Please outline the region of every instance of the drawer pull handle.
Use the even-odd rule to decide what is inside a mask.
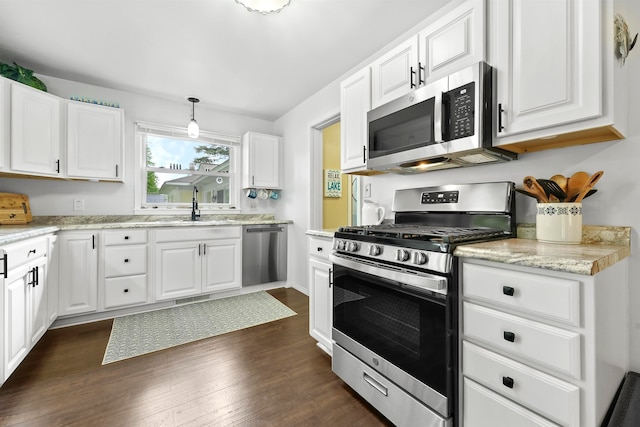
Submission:
[[[513,342],[515,341],[515,333],[506,331],[503,332],[503,337],[506,341]]]
[[[124,289],[124,293],[128,293],[129,291],[129,289]]]
[[[388,392],[387,388],[365,372],[363,372],[363,380],[379,392],[385,396],[388,396]]]
[[[128,257],[127,259],[124,259],[125,264],[126,263],[130,262],[129,261]]]
[[[124,240],[129,240],[129,236],[124,236]]]
[[[507,387],[512,389],[514,386],[514,382],[513,378],[504,376],[503,375],[502,380],[503,385]]]
[[[503,286],[503,294],[509,296],[514,296],[515,290],[513,287],[507,286]]]
[[[31,253],[36,254],[36,249],[31,249],[33,250],[29,250],[28,255],[28,257]]]

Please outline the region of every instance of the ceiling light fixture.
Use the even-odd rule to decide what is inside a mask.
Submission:
[[[190,97],[189,96],[188,101],[192,103],[192,117],[190,122],[189,122],[187,130],[188,130],[188,136],[191,138],[198,138],[199,134],[199,126],[195,119],[195,103],[196,103],[200,102],[198,98]]]
[[[280,12],[282,9],[290,4],[291,0],[234,0],[239,4],[245,7],[247,10],[259,12],[265,15],[271,13],[276,12]]]

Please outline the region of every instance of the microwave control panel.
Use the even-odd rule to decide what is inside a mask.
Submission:
[[[443,101],[446,113],[447,140],[454,140],[474,135],[475,111],[475,82],[471,82],[443,94]]]
[[[458,203],[459,191],[443,191],[441,192],[426,192],[422,193],[421,204],[429,204],[452,203]]]

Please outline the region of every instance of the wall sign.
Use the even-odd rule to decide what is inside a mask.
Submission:
[[[324,197],[338,197],[338,198],[342,196],[342,190],[341,186],[342,182],[342,175],[340,170],[329,169],[325,169],[324,172],[325,174]]]

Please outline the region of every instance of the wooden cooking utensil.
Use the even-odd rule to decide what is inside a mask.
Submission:
[[[602,176],[604,172],[602,171],[598,171],[592,175],[588,181],[578,195],[578,196],[575,201],[577,203],[581,203],[582,200],[592,188],[595,184]]]
[[[570,200],[576,197],[582,190],[589,180],[590,177],[589,174],[583,171],[580,171],[573,174],[568,180],[567,195],[566,200]]]
[[[565,176],[560,174],[555,174],[557,175],[554,175],[549,179],[557,183],[558,185],[566,195],[567,191],[567,188],[568,180]]]
[[[523,182],[525,189],[536,197],[539,203],[548,203],[549,201],[547,196],[544,190],[533,176],[526,176],[523,180]]]

